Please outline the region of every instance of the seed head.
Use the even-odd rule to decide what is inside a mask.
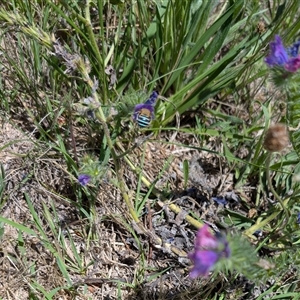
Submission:
[[[274,152],[279,152],[286,148],[289,143],[289,138],[287,128],[284,124],[277,123],[279,124],[272,125],[267,131],[265,137],[264,143],[264,147],[267,151]]]

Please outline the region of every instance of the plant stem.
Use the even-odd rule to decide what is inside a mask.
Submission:
[[[172,203],[168,203],[168,199],[164,196],[162,192],[153,186],[152,185],[150,181],[142,174],[141,175],[141,180],[149,189],[151,186],[152,192],[159,200],[157,203],[162,209],[166,204],[170,210],[177,214],[183,211],[182,210],[182,209],[176,205]],[[184,219],[190,224],[196,228],[200,228],[204,225],[203,224],[187,214]],[[124,159],[131,169],[133,171],[137,174],[141,173],[142,171],[133,164],[127,156],[124,156]],[[121,144],[117,144],[117,145],[123,152],[125,151],[122,145]]]
[[[269,152],[266,161],[266,175],[270,191],[271,191],[274,197],[280,204],[283,210],[286,215],[287,219],[289,217],[289,213],[284,204],[282,200],[275,190],[272,184],[272,180],[270,174],[270,166],[272,154],[272,152]]]
[[[95,38],[95,35],[93,31],[90,14],[90,5],[91,1],[87,0],[86,2],[85,13],[85,24],[87,28],[89,37],[92,45],[93,46],[93,50],[101,68],[101,74],[102,78],[100,78],[104,86],[102,89],[103,96],[102,97],[104,105],[107,101],[107,83],[105,73],[105,66],[104,59],[101,55],[99,49],[99,47]],[[104,38],[103,31],[104,33],[103,26],[103,21],[104,20],[100,19],[101,32],[102,46],[102,52],[105,52],[103,55],[107,54],[106,53],[105,49],[103,48],[105,47]],[[103,11],[103,7],[101,5],[100,10],[100,15],[102,15],[101,12]]]

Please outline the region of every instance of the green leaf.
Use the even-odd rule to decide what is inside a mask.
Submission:
[[[187,160],[185,159],[183,162],[183,166],[184,182],[184,187],[186,188],[189,177],[189,164]]]

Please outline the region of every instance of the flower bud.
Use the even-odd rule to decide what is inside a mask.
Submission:
[[[267,151],[274,152],[279,152],[286,148],[289,143],[289,137],[286,125],[278,123],[278,124],[273,125],[267,130],[264,141],[264,147]]]

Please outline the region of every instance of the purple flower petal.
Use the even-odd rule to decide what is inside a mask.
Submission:
[[[188,255],[194,265],[190,272],[190,277],[195,278],[199,276],[207,276],[209,272],[214,266],[217,261],[222,257],[228,258],[230,255],[230,248],[225,236],[221,234],[213,234],[210,230],[209,225],[205,225],[199,229],[195,241],[195,247],[194,251]]]
[[[300,45],[300,41],[296,41],[298,42],[295,42],[292,46],[287,48],[287,52],[289,56],[293,57],[297,57],[298,55]]]
[[[151,111],[152,112],[154,112],[154,107],[152,105],[148,104],[137,104],[134,109],[134,113],[139,111],[143,109],[147,109]]]
[[[215,235],[213,235],[209,228],[209,226],[205,224],[198,230],[195,242],[195,248],[198,249],[214,249],[218,247],[218,241]]]
[[[145,104],[154,106],[157,98],[159,94],[157,93],[159,92],[153,91],[149,98],[145,103]]]
[[[213,251],[203,250],[205,251],[196,251],[193,253],[189,255],[189,257],[193,263],[193,267],[190,271],[190,277],[193,279],[200,276],[207,276],[209,272],[219,258],[219,254]]]
[[[275,41],[270,43],[270,52],[269,56],[265,58],[265,62],[269,65],[269,67],[277,66],[275,65],[281,66],[287,63],[289,59],[287,51],[284,47],[281,40],[280,36],[276,35],[275,37]]]
[[[289,60],[284,66],[287,71],[292,72],[296,72],[300,67],[300,56],[296,57],[294,57],[289,59]]]
[[[297,217],[297,224],[300,224],[300,212],[298,212]]]
[[[216,196],[218,197],[211,197],[213,198],[211,199],[219,204],[221,204],[225,206],[228,202],[225,198],[226,197],[220,196]]]
[[[91,180],[91,176],[86,174],[81,174],[78,176],[78,180],[79,182],[82,186],[86,186],[89,182]]]

